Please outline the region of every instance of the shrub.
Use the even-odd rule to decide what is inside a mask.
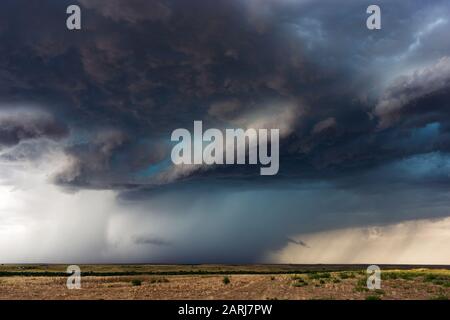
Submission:
[[[131,282],[132,286],[141,286],[142,282],[140,279],[133,279]]]
[[[293,283],[293,286],[298,287],[303,287],[308,285],[308,283],[302,278],[296,278],[296,282]]]
[[[365,299],[368,300],[380,300],[382,299],[378,296],[374,295],[369,295],[368,297],[367,295]]]
[[[340,274],[339,272],[339,277],[342,279],[355,278],[355,274],[352,272],[341,272]]]
[[[308,277],[311,279],[324,279],[324,278],[326,279],[331,277],[330,273],[326,272],[322,272],[324,273],[312,273],[308,274]]]
[[[387,272],[383,272],[382,274],[382,278],[386,280],[389,279],[394,279],[392,280],[399,279],[408,280],[412,280],[418,276],[419,276],[419,274],[414,272],[406,271],[391,271]]]
[[[227,285],[231,282],[229,277],[228,276],[224,276],[226,277],[223,277],[223,282],[226,286]]]
[[[367,284],[367,280],[366,278],[362,278],[357,281],[357,282],[354,290],[360,292],[364,291],[368,291]]]
[[[424,276],[424,282],[430,282],[435,285],[438,285],[446,287],[450,287],[450,277],[447,275],[443,275],[429,273]]]

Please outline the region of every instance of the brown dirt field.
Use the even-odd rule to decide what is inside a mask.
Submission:
[[[358,275],[354,278],[345,279],[339,278],[339,273],[332,273],[329,279],[311,279],[306,275],[297,276],[308,282],[303,286],[295,286],[297,280],[291,275],[285,274],[263,275],[229,275],[231,282],[225,286],[223,282],[224,275],[192,275],[150,276],[146,275],[132,276],[83,276],[81,284],[82,288],[78,290],[70,290],[66,288],[66,277],[41,277],[7,276],[0,278],[0,299],[132,299],[198,299],[202,300],[213,299],[257,299],[261,300],[272,299],[302,300],[307,299],[365,299],[369,296],[373,296],[383,299],[446,299],[450,294],[450,288],[425,281],[420,277],[412,279],[391,279],[383,280],[381,291],[369,291],[361,286],[365,279],[364,275]],[[142,285],[134,286],[130,283],[134,279],[142,280]],[[155,282],[155,279],[163,280],[167,282]]]

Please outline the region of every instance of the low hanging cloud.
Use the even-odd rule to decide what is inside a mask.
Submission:
[[[225,130],[228,126],[245,130],[252,129],[257,130],[262,129],[266,129],[270,132],[271,129],[278,129],[280,139],[284,139],[295,130],[295,128],[306,108],[301,103],[285,102],[272,103],[264,106],[256,107],[249,111],[239,112],[235,112],[240,108],[240,104],[233,100],[212,104],[209,110],[209,115],[216,119],[221,121],[225,127],[221,129],[224,135]],[[173,183],[180,179],[183,179],[202,171],[214,170],[218,165],[180,164],[182,165],[173,165],[167,170],[156,177],[156,182],[159,184]],[[222,158],[224,159],[227,153],[235,153],[238,148],[248,150],[246,139],[241,146],[235,145],[235,141],[225,141]],[[254,145],[257,146],[257,136],[251,136],[248,142],[248,146]]]
[[[446,55],[430,66],[415,70],[409,75],[405,75],[397,78],[387,89],[375,108],[375,114],[379,117],[380,121],[379,126],[383,128],[389,127],[408,116],[408,106],[411,108],[415,107],[413,102],[418,99],[443,90],[450,90],[450,57]],[[420,112],[421,114],[436,112],[431,105],[422,105]]]
[[[101,14],[118,22],[123,21],[130,23],[136,23],[148,20],[151,21],[164,21],[170,16],[171,10],[163,0],[150,0],[146,1],[136,0],[128,0],[126,6],[124,6],[122,1],[118,0],[97,0],[93,1],[87,0],[80,0],[80,2],[85,8],[97,10]]]
[[[90,179],[95,187],[96,182],[101,184],[108,183],[113,184],[114,180],[102,177],[109,172],[113,154],[115,150],[124,144],[127,139],[126,135],[122,132],[117,130],[110,129],[98,132],[90,139],[88,143],[78,143],[66,148],[65,153],[69,159],[64,169],[55,175],[55,182],[65,185],[70,184],[86,184],[86,179]]]
[[[0,110],[0,147],[10,147],[18,144],[22,141],[44,138],[55,140],[60,140],[68,135],[68,129],[63,123],[59,122],[49,113],[42,111],[29,108],[13,107],[2,107]]]
[[[139,236],[134,236],[133,239],[134,243],[139,244],[146,245],[165,246],[171,245],[171,243],[163,239],[158,237],[142,235],[137,235]]]
[[[306,248],[310,248],[309,247],[305,242],[301,240],[297,240],[290,238],[288,238],[288,243],[291,243],[302,246]]]
[[[325,131],[332,129],[336,127],[336,119],[332,117],[330,117],[328,118],[323,120],[315,124],[312,130],[312,134],[319,134]]]

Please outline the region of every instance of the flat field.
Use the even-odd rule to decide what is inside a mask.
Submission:
[[[365,265],[80,265],[82,273],[80,290],[69,290],[66,285],[67,277],[66,271],[67,265],[53,265],[37,264],[35,265],[0,265],[0,299],[179,299],[256,299],[260,300],[347,299],[373,300],[410,299],[438,299],[447,300],[450,296],[450,266],[431,266],[381,265],[381,290],[369,290],[366,285],[367,275]]]

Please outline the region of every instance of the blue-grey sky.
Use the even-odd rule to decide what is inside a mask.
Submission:
[[[337,1],[283,0],[84,0],[4,1],[0,5],[0,261],[10,262],[223,262],[450,263],[450,251],[440,244],[450,240],[450,36],[450,3],[446,1]],[[246,128],[256,126],[280,129],[280,170],[276,176],[259,176],[259,165],[174,166],[170,160],[170,133],[177,128],[192,129],[194,120],[202,120],[205,128]],[[66,29],[66,7],[71,4],[80,5],[82,30],[70,31]],[[367,9],[372,3],[381,6],[381,30],[366,29]]]

